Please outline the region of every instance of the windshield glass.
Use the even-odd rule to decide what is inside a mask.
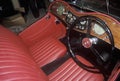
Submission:
[[[120,21],[120,0],[71,0],[71,2],[75,5],[79,6],[80,8],[87,9],[93,11],[101,12],[109,15],[114,17],[115,18]]]

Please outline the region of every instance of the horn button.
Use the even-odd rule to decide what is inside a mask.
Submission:
[[[92,45],[92,40],[91,42],[90,38],[83,38],[82,42],[82,46],[86,48],[90,48]]]

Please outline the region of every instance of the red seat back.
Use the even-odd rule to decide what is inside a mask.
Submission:
[[[48,80],[47,76],[43,73],[33,60],[31,56],[30,57],[30,53],[25,45],[18,36],[17,36],[11,32],[1,26],[0,27],[0,81],[14,81],[12,80],[17,81],[46,81]]]

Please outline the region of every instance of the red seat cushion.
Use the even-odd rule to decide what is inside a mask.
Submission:
[[[43,39],[43,40],[38,42],[34,45],[29,48],[33,57],[37,64],[41,67],[59,58],[66,54],[66,47],[58,40],[54,38],[45,38],[47,39]]]
[[[19,34],[20,38],[26,43],[29,48],[31,52],[31,54],[36,62],[40,67],[46,65],[46,64],[51,62],[58,58],[59,58],[66,54],[66,47],[57,39],[64,37],[66,35],[66,31],[65,26],[61,23],[57,24],[55,23],[56,19],[56,17],[50,13],[49,13],[41,19],[34,23],[25,30]],[[50,16],[50,18],[48,19],[45,18],[47,17]]]
[[[68,60],[55,71],[48,76],[50,81],[104,81],[104,78],[102,74],[98,74],[96,73],[97,74],[89,72],[81,68],[74,62],[72,58],[71,58]],[[86,64],[92,65],[90,63],[83,58],[79,56],[79,59]]]
[[[33,60],[31,56],[30,57],[30,52],[28,50],[25,45],[19,37],[15,35],[11,32],[1,26],[0,27],[0,81],[47,81],[48,79],[48,77],[44,74],[42,70],[39,69],[39,68]]]
[[[49,38],[47,37],[52,37],[58,39],[59,39],[65,36],[66,34],[66,28],[61,22],[58,24],[55,23],[56,19],[56,17],[50,13],[49,13],[41,19],[37,21],[31,25],[29,27],[19,34],[19,35],[22,39],[28,46],[32,45],[37,42],[40,41],[42,40],[40,39]],[[49,19],[45,18],[47,17],[50,16],[50,18]]]

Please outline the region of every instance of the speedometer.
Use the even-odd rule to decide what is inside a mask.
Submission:
[[[94,32],[99,35],[103,35],[105,32],[105,31],[99,24],[95,23],[93,29]]]

